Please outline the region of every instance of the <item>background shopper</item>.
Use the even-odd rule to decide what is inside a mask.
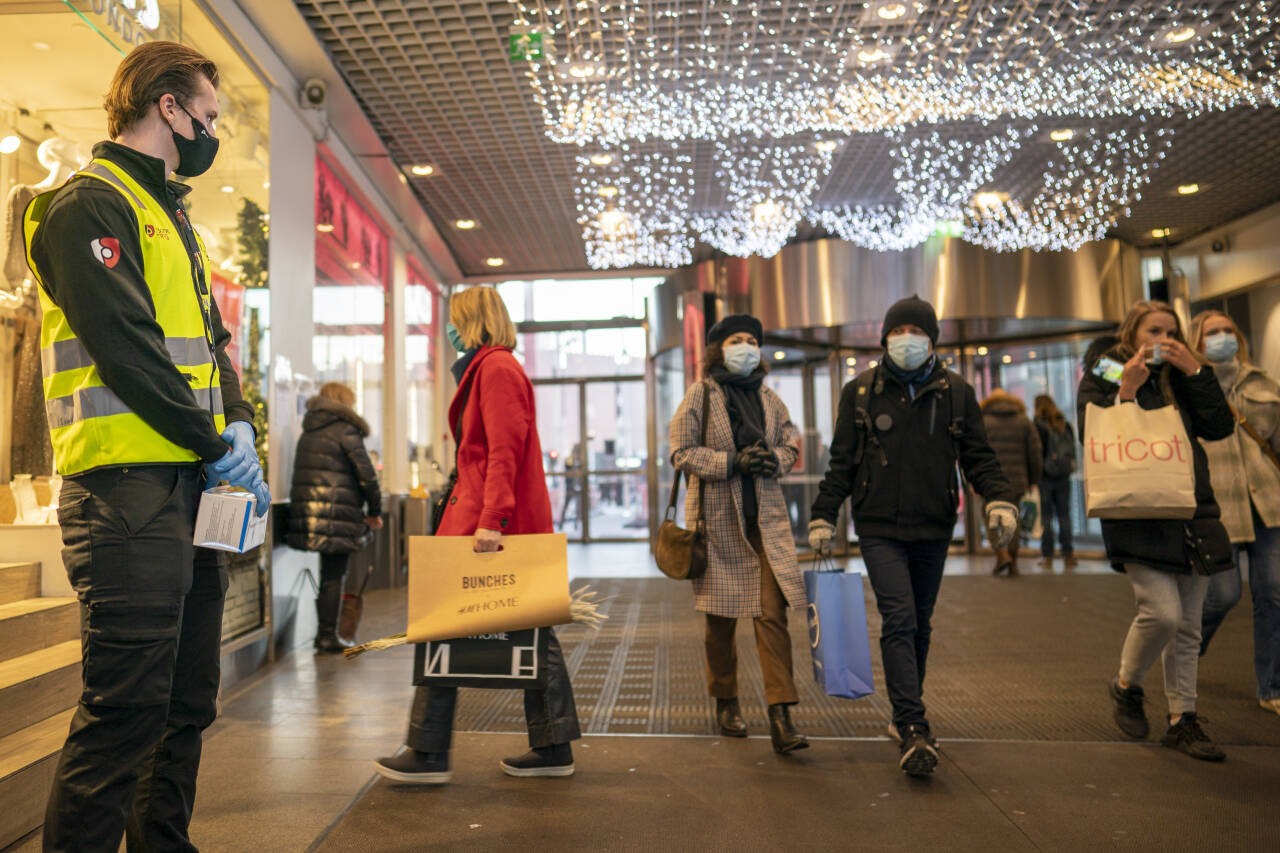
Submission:
[[[1199,442],[1191,441],[1197,507],[1193,519],[1104,519],[1101,524],[1107,555],[1114,569],[1125,573],[1133,587],[1138,611],[1125,638],[1118,676],[1109,684],[1117,725],[1127,736],[1143,740],[1150,732],[1143,706],[1143,678],[1158,657],[1163,659],[1165,692],[1169,705],[1169,726],[1161,742],[1201,760],[1222,760],[1225,756],[1204,732],[1196,713],[1196,686],[1202,610],[1210,575],[1232,569],[1231,546],[1215,503],[1205,452]],[[1175,405],[1189,437],[1219,440],[1231,435],[1234,421],[1216,377],[1186,344],[1179,318],[1168,303],[1142,300],[1130,308],[1120,328],[1116,344],[1085,367],[1078,391],[1078,415],[1083,426],[1087,405],[1137,404],[1146,410]],[[1124,366],[1119,383],[1107,380],[1104,358]]]
[[[366,421],[352,409],[356,401],[355,393],[342,383],[332,382],[322,385],[319,394],[309,399],[295,456],[290,501],[287,542],[292,548],[320,553],[320,580],[316,603],[318,626],[314,646],[320,653],[339,653],[353,644],[349,639],[339,638],[337,631],[344,579],[352,555],[368,541],[369,531],[381,529],[381,492],[376,471],[363,442],[371,431]]]
[[[882,322],[883,361],[846,385],[841,394],[829,465],[812,508],[809,541],[816,553],[828,553],[841,505],[849,497],[861,552],[883,621],[880,641],[886,686],[894,714],[888,731],[900,744],[899,767],[910,775],[928,775],[937,767],[938,755],[922,698],[927,658],[931,640],[931,621],[960,504],[957,461],[975,490],[986,500],[985,519],[996,548],[1007,547],[1018,524],[1017,491],[1009,484],[986,437],[981,411],[973,389],[957,374],[946,369],[934,352],[940,328],[932,305],[913,296],[893,304]]]
[[[478,286],[456,292],[450,299],[447,336],[460,356],[451,368],[459,385],[449,409],[449,419],[457,445],[456,478],[435,536],[473,536],[475,552],[500,551],[503,536],[554,532],[537,423],[533,387],[513,353],[517,334],[496,288]],[[502,759],[499,767],[508,775],[521,777],[568,776],[575,771],[570,742],[581,737],[566,661],[552,628],[543,628],[550,640],[539,661],[541,687],[524,691],[525,712],[531,750],[520,757]],[[449,756],[457,696],[455,687],[421,686],[415,690],[405,751],[375,762],[376,772],[395,781],[414,784],[443,784],[450,779]]]
[[[1043,462],[1042,447],[1038,431],[1026,414],[1026,407],[1022,400],[1000,388],[995,388],[981,405],[987,438],[1011,486],[1021,497],[1040,482]],[[1022,532],[1019,526],[1006,548],[995,548],[996,562],[993,574],[1019,575],[1017,561]]]
[[[1280,461],[1280,384],[1250,361],[1248,345],[1233,320],[1221,311],[1203,311],[1192,320],[1191,347],[1205,355],[1238,419],[1234,432],[1222,441],[1204,441],[1215,496],[1222,513],[1222,521],[1234,546],[1234,568],[1211,577],[1203,611],[1201,655],[1207,650],[1211,638],[1243,593],[1239,556],[1247,553],[1249,581],[1253,602],[1254,658],[1259,703],[1263,708],[1280,714]]]
[[[735,633],[738,618],[751,617],[763,673],[773,749],[781,754],[808,747],[807,740],[794,729],[787,709],[799,701],[792,674],[792,651],[787,626],[787,607],[806,607],[807,598],[796,558],[794,538],[778,478],[791,469],[798,456],[798,433],[782,400],[763,383],[767,370],[760,360],[761,322],[748,314],[726,316],[709,331],[703,361],[704,381],[693,384],[669,423],[673,466],[690,476],[686,510],[691,518],[701,491],[709,540],[708,567],[704,576],[694,581],[695,609],[706,614],[705,642],[709,692],[716,700],[716,724],[725,736],[746,737],[747,729],[739,709]],[[705,444],[699,444],[703,399],[710,394]]]
[[[1046,394],[1035,397],[1035,424],[1040,437],[1043,450],[1042,475],[1039,484],[1042,529],[1041,551],[1042,557],[1038,564],[1041,568],[1051,568],[1054,554],[1054,531],[1056,521],[1059,549],[1065,568],[1074,568],[1077,564],[1073,549],[1071,509],[1071,474],[1077,470],[1077,453],[1075,432],[1052,398]]]

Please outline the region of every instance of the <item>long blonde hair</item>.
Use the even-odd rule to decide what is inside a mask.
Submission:
[[[497,290],[490,286],[476,286],[451,294],[449,312],[450,322],[456,327],[464,345],[469,349],[484,345],[490,345],[514,348],[516,344],[516,329]]]
[[[1125,361],[1133,357],[1138,349],[1136,342],[1139,329],[1144,319],[1153,313],[1160,312],[1167,313],[1175,319],[1175,339],[1187,346],[1192,355],[1203,364],[1208,362],[1204,355],[1188,344],[1180,317],[1170,304],[1159,300],[1143,300],[1135,303],[1128,311],[1117,333],[1119,341],[1114,351]],[[1168,362],[1152,368],[1152,373],[1158,373],[1160,386],[1167,403],[1175,403],[1170,378],[1172,367]]]
[[[1229,321],[1238,345],[1237,358],[1240,363],[1246,365],[1252,365],[1251,357],[1248,344],[1234,320],[1224,312],[1216,309],[1207,309],[1196,314],[1192,319],[1190,329],[1190,348],[1199,355],[1202,349],[1204,336],[1203,329],[1206,322],[1211,319],[1220,317]]]

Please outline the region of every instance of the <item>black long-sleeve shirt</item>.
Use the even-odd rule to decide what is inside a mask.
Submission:
[[[146,423],[171,442],[196,452],[206,464],[226,455],[228,446],[220,437],[209,410],[198,404],[185,377],[171,361],[144,273],[138,221],[131,205],[118,191],[101,181],[80,177],[56,195],[33,238],[31,255],[48,297],[58,306],[97,367],[102,382]],[[167,180],[164,161],[106,140],[95,145],[93,155],[121,166],[168,211],[176,232],[194,241],[178,212],[189,187]],[[253,409],[242,398],[238,374],[225,352],[231,336],[222,323],[216,303],[211,301],[210,319],[226,421],[252,421]],[[117,239],[120,250],[119,260],[110,268],[96,257],[91,242],[104,237]],[[186,273],[178,286],[195,287]]]

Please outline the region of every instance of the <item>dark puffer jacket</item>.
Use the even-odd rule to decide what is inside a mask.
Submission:
[[[1043,452],[1039,433],[1032,421],[1026,415],[1026,407],[1022,400],[998,388],[982,402],[981,407],[988,441],[994,451],[1004,473],[1012,486],[1020,495],[1026,493],[1032,485],[1037,485],[1042,478]]]
[[[364,518],[381,514],[381,493],[376,472],[362,440],[371,432],[366,421],[351,409],[334,400],[318,396],[309,399],[296,454],[291,491],[287,542],[294,549],[326,553],[351,553],[360,549],[369,531]]]
[[[1123,571],[1124,563],[1134,563],[1172,574],[1212,574],[1233,568],[1232,549],[1213,494],[1205,451],[1199,441],[1191,440],[1197,509],[1192,520],[1166,519],[1102,520],[1101,525],[1108,558],[1114,570]],[[1231,435],[1236,424],[1213,370],[1206,368],[1191,377],[1169,364],[1154,370],[1137,392],[1136,403],[1144,409],[1156,409],[1168,405],[1161,379],[1163,372],[1189,438],[1217,440]],[[1092,361],[1086,362],[1077,397],[1081,441],[1086,442],[1086,413],[1088,403],[1104,407],[1115,405],[1119,386],[1091,372],[1103,353],[1100,348],[1091,348]],[[1112,349],[1105,354],[1123,365],[1127,356]]]

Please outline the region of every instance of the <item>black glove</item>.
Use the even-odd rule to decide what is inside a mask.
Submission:
[[[734,472],[742,476],[754,476],[753,465],[758,466],[757,448],[753,446],[741,449],[736,453],[733,464]]]
[[[757,469],[754,473],[758,476],[771,477],[776,476],[779,470],[779,461],[775,453],[766,446],[762,444],[758,444],[753,447],[756,449]]]

